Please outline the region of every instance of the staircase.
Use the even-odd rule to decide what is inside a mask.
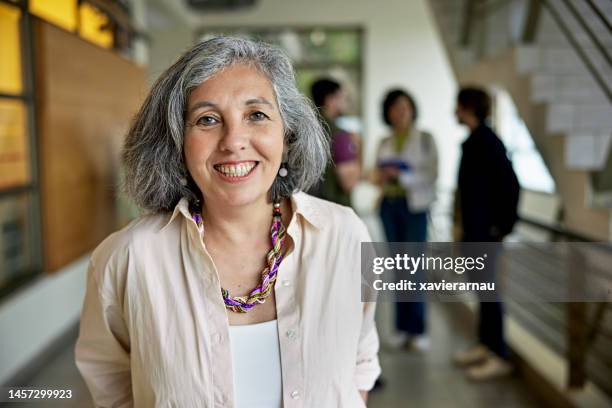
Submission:
[[[612,206],[612,64],[612,3],[608,0],[431,0],[431,9],[437,22],[453,68],[460,83],[501,87],[510,93],[556,183],[560,199],[564,203],[565,225],[598,239],[610,240],[610,210]]]
[[[558,217],[563,225],[555,225],[555,240],[565,234],[565,239],[585,241],[611,241],[612,217],[612,54],[612,0],[430,0],[431,8],[459,84],[479,85],[491,89],[502,88],[510,95],[535,144],[555,182],[555,201],[562,205],[561,214],[549,218],[546,224]],[[507,301],[508,337],[514,350],[533,372],[538,371],[549,385],[574,406],[600,406],[592,402],[578,401],[593,389],[604,390],[601,406],[609,406],[612,390],[612,311],[608,303],[549,303],[543,302],[519,303]],[[554,257],[547,258],[538,252],[537,259],[541,262],[553,264]],[[513,283],[525,289],[529,282],[517,280]],[[545,364],[540,364],[547,353],[553,357]],[[552,229],[551,225],[541,225],[542,230]],[[608,249],[605,256],[612,256]]]

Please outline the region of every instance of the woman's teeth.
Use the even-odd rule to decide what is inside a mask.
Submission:
[[[253,163],[244,163],[236,165],[218,165],[214,167],[224,175],[230,177],[241,177],[245,176],[250,173],[251,170],[255,167],[256,163],[252,162]]]

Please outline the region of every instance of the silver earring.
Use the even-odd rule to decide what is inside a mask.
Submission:
[[[180,183],[182,186],[186,186],[187,184],[187,179],[183,177],[183,178],[180,179]]]
[[[286,164],[284,163],[282,163],[280,168],[278,172],[278,174],[279,176],[284,178],[285,177],[288,175],[288,171],[286,167],[285,168]]]

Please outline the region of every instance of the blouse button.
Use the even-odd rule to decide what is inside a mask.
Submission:
[[[221,342],[221,335],[219,333],[215,333],[212,338],[214,343],[217,344]]]
[[[294,390],[290,395],[292,399],[296,399],[296,400],[300,398],[300,394],[298,390]]]
[[[286,335],[289,339],[294,340],[297,336],[297,334],[295,330],[291,329],[286,332]]]
[[[292,283],[288,280],[283,280],[282,283],[283,286],[286,287],[290,286],[291,284]]]

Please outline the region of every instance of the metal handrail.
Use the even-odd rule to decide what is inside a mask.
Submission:
[[[578,11],[573,3],[569,0],[562,0],[566,6],[574,16],[578,22],[580,24],[591,40],[607,62],[609,66],[612,66],[612,59],[604,46],[582,17]]]
[[[589,378],[587,370],[587,354],[592,349],[594,341],[601,329],[608,302],[595,302],[595,313],[591,318],[587,312],[586,302],[568,302],[566,306],[566,319],[565,323],[566,333],[566,356],[568,368],[566,381],[569,388],[582,388]],[[547,224],[528,217],[520,217],[519,221],[530,225],[570,239],[574,241],[588,242],[590,248],[602,249],[608,254],[612,253],[612,247],[610,243],[596,242],[590,238],[578,233],[568,230],[561,226]]]
[[[591,73],[598,84],[610,102],[612,103],[612,89],[609,87],[607,82],[602,76],[586,54],[563,20],[559,13],[549,0],[538,0],[546,7],[561,30],[567,38],[569,42],[580,57],[587,68]]]
[[[587,242],[592,243],[597,241],[580,233],[569,230],[561,226],[557,225],[550,225],[530,217],[520,215],[518,221],[523,223],[546,231],[565,238],[572,240],[572,241]]]
[[[609,242],[602,241],[568,229],[559,225],[551,225],[530,217],[523,216],[519,216],[518,222],[534,227],[567,239],[571,241],[587,243],[590,244],[590,247],[609,252],[612,252],[612,244]]]
[[[612,25],[608,19],[606,17],[601,11],[597,5],[592,1],[594,0],[586,0],[588,4],[596,15],[597,15],[602,22],[604,26],[608,29],[611,34],[612,32]]]

